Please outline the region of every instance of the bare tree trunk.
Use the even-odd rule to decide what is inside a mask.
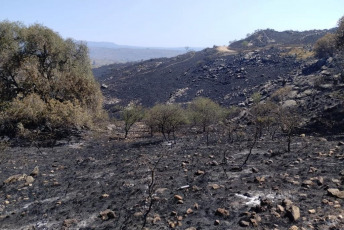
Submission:
[[[246,164],[249,158],[252,153],[252,151],[257,142],[259,135],[260,132],[258,128],[256,128],[254,136],[254,140],[252,144],[249,149],[249,153],[246,158],[242,165],[241,164],[241,168]]]

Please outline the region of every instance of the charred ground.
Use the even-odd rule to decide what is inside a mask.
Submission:
[[[342,98],[344,86],[341,76],[340,58],[319,59],[312,58],[308,43],[270,44],[256,45],[247,50],[228,47],[216,47],[198,52],[192,52],[170,59],[156,59],[143,62],[114,65],[95,69],[94,73],[103,87],[109,111],[117,104],[125,105],[131,101],[138,101],[145,106],[168,102],[187,103],[197,96],[209,97],[224,106],[236,105],[246,110],[252,105],[252,93],[259,92],[263,101],[270,97],[277,89],[287,86],[291,89],[284,102],[295,105],[299,109],[304,126],[294,135],[290,152],[286,152],[286,136],[278,132],[274,141],[266,132],[260,137],[247,164],[240,168],[248,153],[252,140],[239,134],[231,141],[220,128],[214,127],[210,134],[210,144],[206,145],[205,138],[196,128],[184,127],[178,134],[176,145],[165,141],[157,134],[150,138],[148,129],[138,124],[126,140],[121,139],[123,133],[120,125],[108,127],[108,131],[84,132],[77,136],[46,143],[34,141],[10,140],[3,139],[1,147],[0,229],[189,229],[344,229],[343,191],[344,175],[343,169],[344,159],[342,128],[343,107]],[[245,125],[246,135],[250,134],[251,128]]]

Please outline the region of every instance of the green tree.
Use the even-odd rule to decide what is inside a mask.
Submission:
[[[165,140],[170,140],[170,134],[172,134],[175,142],[176,140],[175,132],[182,125],[186,123],[185,111],[177,104],[157,104],[149,110],[147,112],[144,120],[151,129],[151,131],[155,129],[160,131],[164,137]]]
[[[124,125],[125,137],[123,138],[127,138],[129,131],[134,124],[142,119],[144,114],[143,109],[143,107],[134,103],[130,103],[127,107],[125,107],[121,113],[121,118],[124,122],[125,123]]]
[[[48,28],[38,24],[27,27],[20,23],[15,22],[4,21],[0,23],[0,92],[1,104],[5,104],[13,109],[11,105],[15,99],[18,104],[27,97],[36,98],[37,95],[47,105],[44,119],[39,119],[41,123],[48,120],[50,112],[55,111],[53,106],[57,106],[59,109],[66,108],[84,112],[94,120],[98,119],[104,115],[102,108],[102,102],[103,98],[99,87],[93,76],[87,46],[82,43],[77,43],[70,39],[65,40],[55,32]],[[1,118],[3,122],[20,122],[20,120],[13,120],[4,110]],[[31,127],[42,125],[32,120]],[[61,126],[63,126],[63,118],[54,120],[56,121],[61,120]],[[60,113],[61,116],[71,113]],[[60,107],[59,103],[65,105]],[[55,117],[60,114],[54,114]]]
[[[341,50],[343,50],[344,48],[344,16],[340,18],[338,22],[338,28],[336,32],[336,46]]]
[[[222,107],[213,101],[211,99],[202,97],[197,97],[199,98],[196,98],[190,103],[189,108],[189,115],[192,122],[196,125],[200,127],[205,134],[206,132],[207,146],[209,143],[209,128],[210,126],[218,123],[224,115],[224,111]]]

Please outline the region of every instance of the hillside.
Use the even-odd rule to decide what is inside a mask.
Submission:
[[[251,34],[247,37],[239,41],[234,42],[230,44],[231,48],[236,49],[250,49],[260,47],[265,47],[269,45],[286,46],[298,46],[302,45],[305,46],[309,45],[313,45],[316,41],[327,33],[333,33],[335,30],[335,28],[327,30],[321,30],[297,31],[291,31],[293,30],[279,32],[272,29],[258,30]]]
[[[62,138],[50,138],[43,126],[33,131],[31,138],[10,138],[4,135],[0,140],[0,229],[37,230],[49,229],[70,230],[106,230],[110,229],[133,230],[163,229],[194,230],[241,230],[306,230],[310,229],[329,230],[344,229],[344,134],[344,121],[342,60],[340,55],[329,58],[315,59],[312,52],[313,43],[304,42],[303,33],[283,33],[285,44],[278,40],[279,33],[269,34],[269,38],[280,42],[275,45],[256,43],[255,47],[215,47],[196,52],[190,52],[171,58],[158,58],[135,63],[120,63],[93,69],[105,97],[105,106],[111,116],[122,105],[135,101],[149,108],[158,103],[178,103],[185,105],[198,96],[208,97],[225,107],[234,106],[240,108],[218,123],[212,123],[205,132],[191,120],[179,126],[173,139],[164,138],[160,129],[153,130],[145,120],[135,123],[129,133],[128,138],[124,138],[124,121],[113,119],[98,123],[90,130],[79,128]],[[274,101],[278,110],[270,110],[261,116],[257,111],[268,100]]]

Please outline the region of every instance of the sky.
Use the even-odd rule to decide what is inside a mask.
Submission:
[[[270,28],[278,31],[289,30],[295,30],[299,31],[315,29],[329,29],[335,27],[339,18],[344,15],[344,0],[213,0],[0,0],[0,20],[19,21],[27,26],[38,23],[48,27],[59,33],[64,38],[72,38],[77,40],[111,42],[121,45],[127,45],[147,47],[211,47],[215,45],[228,45],[230,41],[241,39],[258,29]]]

